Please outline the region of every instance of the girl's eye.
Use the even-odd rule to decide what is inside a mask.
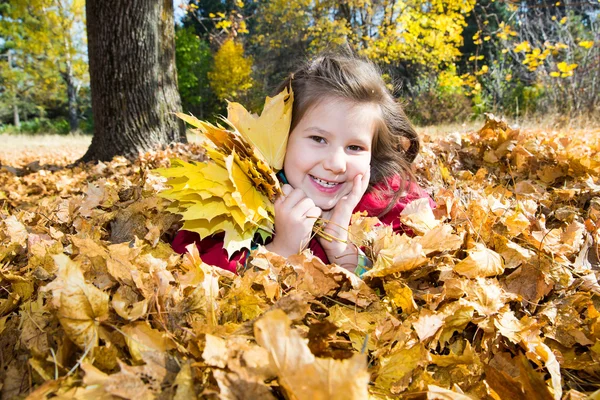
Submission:
[[[310,136],[310,140],[311,139],[316,142],[319,143],[325,143],[325,139],[323,137],[317,136]]]
[[[356,145],[352,145],[348,146],[348,148],[350,151],[360,151],[364,150],[363,147]]]

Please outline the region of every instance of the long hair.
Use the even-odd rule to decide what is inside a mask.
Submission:
[[[373,104],[379,107],[380,117],[376,124],[372,147],[371,174],[368,191],[372,191],[376,187],[375,193],[381,198],[389,200],[388,205],[380,216],[387,214],[415,178],[410,166],[418,154],[420,147],[418,136],[400,105],[388,90],[377,66],[370,61],[351,54],[325,53],[308,62],[283,81],[277,89],[277,93],[290,86],[294,93],[294,99],[290,132],[294,129],[306,112],[325,98],[343,99],[358,104]],[[391,188],[389,179],[399,175],[403,184],[400,188]]]

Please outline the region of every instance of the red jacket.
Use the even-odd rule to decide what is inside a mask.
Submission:
[[[226,251],[223,247],[224,233],[214,235],[201,240],[198,233],[182,230],[176,235],[171,247],[178,253],[182,254],[186,252],[185,247],[192,243],[197,245],[202,259],[205,263],[217,266],[235,273],[239,263],[243,264],[248,254],[247,250],[235,252],[229,260]],[[401,198],[387,214],[380,218],[381,222],[390,225],[395,232],[401,233],[405,231],[399,217],[404,208],[412,201],[421,198],[429,198],[432,209],[436,205],[426,192],[415,183],[411,183],[407,195]],[[353,212],[365,211],[371,216],[378,216],[386,207],[388,203],[384,200],[380,200],[372,193],[366,193]],[[319,257],[325,263],[329,263],[324,250],[315,237],[309,242],[309,247],[315,256]],[[401,182],[398,176],[390,181],[392,189],[398,190]]]

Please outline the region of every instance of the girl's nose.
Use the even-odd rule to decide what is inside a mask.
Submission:
[[[330,154],[329,153],[326,157],[323,164],[325,169],[335,174],[343,174],[346,170],[346,155],[343,149],[333,150]]]

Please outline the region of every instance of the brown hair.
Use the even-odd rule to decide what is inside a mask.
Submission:
[[[381,184],[381,188],[375,193],[382,198],[389,199],[388,205],[380,216],[384,215],[391,209],[414,179],[410,166],[419,152],[420,144],[417,134],[400,105],[394,98],[383,81],[380,70],[370,61],[358,57],[352,54],[339,54],[326,53],[307,63],[288,77],[277,89],[276,94],[290,85],[294,93],[294,101],[292,113],[291,132],[309,109],[327,97],[344,99],[359,104],[376,104],[381,112],[381,117],[376,126],[373,142],[371,165],[371,174],[368,191],[372,190],[374,185]],[[387,179],[397,175],[401,177],[404,185],[395,191],[390,186]],[[406,149],[403,141],[408,141],[409,145]]]

